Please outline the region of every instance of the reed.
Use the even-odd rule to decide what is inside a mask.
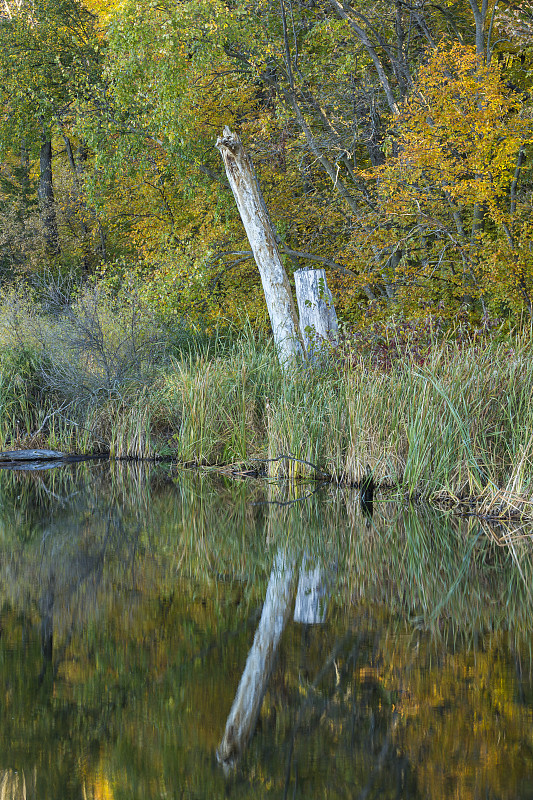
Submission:
[[[30,347],[22,345],[12,349],[4,349],[0,351],[0,448],[4,449],[8,446],[14,447],[23,442],[34,433],[38,436],[44,420],[50,409],[50,403],[41,394],[40,372],[41,360],[37,352]]]
[[[300,366],[288,374],[280,370],[272,343],[246,327],[239,335],[199,335],[182,327],[177,332],[159,328],[136,309],[113,314],[105,296],[94,295],[71,306],[66,317],[18,308],[16,328],[8,329],[5,315],[0,333],[0,448],[45,447],[73,452],[108,453],[114,458],[166,458],[199,465],[266,465],[271,478],[314,479],[318,473],[340,483],[358,484],[370,468],[376,483],[390,485],[409,498],[437,500],[466,513],[474,511],[484,516],[533,517],[533,403],[533,343],[530,331],[498,338],[433,339],[422,352],[407,342],[385,363],[353,339],[318,367]],[[121,330],[129,329],[127,343],[121,340]],[[91,342],[84,351],[83,335]]]
[[[98,564],[98,554],[104,554],[108,579],[94,587],[112,602],[116,585],[138,580],[162,593],[171,592],[177,579],[210,593],[223,581],[254,603],[263,596],[276,553],[282,552],[301,569],[303,562],[320,567],[334,606],[354,601],[361,607],[387,609],[387,613],[418,628],[457,636],[483,631],[511,630],[528,634],[533,610],[531,528],[512,524],[487,527],[476,518],[462,519],[442,513],[424,503],[416,507],[377,500],[372,518],[364,514],[357,493],[343,487],[328,486],[317,493],[293,482],[239,482],[197,472],[175,470],[169,465],[118,464],[93,461],[26,476],[17,472],[3,474],[0,489],[0,575],[3,595],[30,608],[40,585],[50,568],[66,589],[57,596],[66,635],[71,621],[71,593],[79,591],[85,596],[79,610],[92,615],[85,582],[78,587],[71,574]]]

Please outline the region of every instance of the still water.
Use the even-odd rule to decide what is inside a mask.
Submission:
[[[533,798],[532,532],[528,528],[489,527],[474,519],[461,520],[429,509],[410,509],[382,499],[363,511],[354,492],[199,475],[161,466],[91,462],[35,472],[0,472],[0,800],[102,800],[172,798]]]

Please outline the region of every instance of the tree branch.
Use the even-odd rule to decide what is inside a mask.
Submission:
[[[391,111],[395,117],[399,115],[399,109],[394,96],[382,62],[377,54],[376,50],[365,30],[359,25],[355,21],[347,12],[338,0],[329,0],[339,17],[347,21],[365,48],[373,63],[386,96],[387,102]],[[475,2],[475,0],[470,1]]]
[[[278,246],[281,252],[291,257],[316,262],[335,270],[346,276],[357,278],[357,273],[341,264],[331,259],[303,251],[291,249],[282,242],[278,242]],[[225,251],[217,253],[211,257],[213,261],[217,261],[229,256],[234,256],[239,257],[237,261],[233,262],[231,267],[247,259],[253,259],[252,250],[249,251]]]

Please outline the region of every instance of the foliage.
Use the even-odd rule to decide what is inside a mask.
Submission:
[[[3,45],[0,67],[5,78],[2,139],[8,169],[18,169],[22,145],[30,177],[37,172],[37,145],[43,133],[52,134],[55,190],[63,261],[88,273],[105,261],[109,280],[122,280],[124,262],[141,277],[147,300],[165,314],[210,326],[251,319],[259,329],[265,326],[265,309],[257,273],[214,144],[224,125],[237,129],[252,157],[289,271],[306,264],[326,265],[339,315],[364,327],[369,301],[384,316],[416,317],[431,311],[452,320],[463,308],[477,322],[486,312],[516,320],[531,312],[531,277],[528,193],[531,185],[531,54],[527,8],[469,2],[410,8],[399,2],[350,5],[258,2],[253,9],[243,0],[229,6],[219,2],[93,4],[90,11],[76,0],[43,0],[30,15],[16,5],[1,32]],[[23,229],[4,245],[9,264],[36,269],[18,240]],[[31,208],[18,202],[3,205],[6,223],[15,213],[26,230],[31,230]],[[47,58],[35,60],[35,52],[46,52]]]
[[[0,211],[2,222],[0,237],[0,274],[2,281],[12,280],[17,271],[27,268],[37,270],[39,265],[39,257],[44,248],[42,225],[39,217],[36,199],[36,189],[35,180],[23,166],[9,160],[4,164],[0,174]]]
[[[6,14],[0,26],[0,154],[5,167],[11,174],[22,173],[18,212],[25,219],[20,233],[7,243],[7,253],[20,269],[36,268],[25,249],[20,257],[36,198],[30,203],[30,186],[37,184],[42,222],[46,234],[47,213],[59,219],[60,236],[67,251],[65,257],[81,262],[88,257],[89,240],[96,230],[94,214],[87,207],[83,186],[87,152],[75,131],[76,124],[88,104],[95,101],[101,74],[103,46],[97,35],[97,19],[77,0],[39,0],[29,6],[25,3],[4,3]],[[46,174],[42,147],[50,142],[53,161],[61,163],[61,170],[54,179]],[[39,247],[39,239],[33,236],[33,247]],[[39,254],[44,259],[46,249],[41,247]]]
[[[375,175],[383,227],[375,244],[394,248],[400,259],[389,278],[402,308],[416,313],[417,305],[441,306],[449,313],[455,314],[457,306],[476,297],[488,308],[519,314],[523,308],[531,314],[532,276],[527,241],[529,226],[526,198],[517,198],[517,184],[523,157],[533,143],[533,127],[530,117],[521,113],[521,98],[504,86],[501,67],[495,59],[488,65],[480,64],[473,49],[457,44],[438,48],[421,69],[411,97],[405,104],[397,125],[396,144],[398,156],[391,156]]]

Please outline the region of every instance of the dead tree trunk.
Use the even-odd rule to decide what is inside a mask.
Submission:
[[[263,197],[260,190],[251,161],[246,153],[238,136],[225,127],[222,137],[218,137],[216,145],[222,155],[228,179],[259,270],[280,362],[285,368],[305,356],[299,334],[298,320],[287,275],[281,260],[275,237]]]
[[[300,318],[300,328],[306,351],[307,356],[311,361],[319,354],[324,342],[337,342],[338,332],[338,323],[331,293],[326,282],[326,275],[324,269],[300,269],[294,273],[297,301]]]

